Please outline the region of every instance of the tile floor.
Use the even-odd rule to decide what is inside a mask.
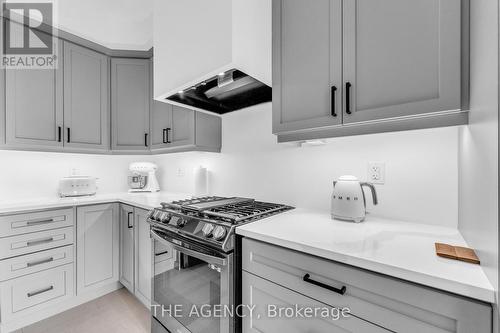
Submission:
[[[17,331],[14,333],[125,333],[150,333],[150,314],[147,308],[124,288],[106,295],[87,303],[81,305]]]

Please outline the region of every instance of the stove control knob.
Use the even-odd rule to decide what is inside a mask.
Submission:
[[[186,222],[186,220],[182,218],[178,218],[177,222],[176,223],[177,227],[181,228],[185,226]]]
[[[160,215],[161,217],[161,211],[155,211],[153,215],[153,219],[157,221],[161,221]]]
[[[202,232],[205,237],[209,237],[211,236],[214,229],[214,225],[209,223],[207,223],[203,226],[202,231]]]
[[[163,223],[168,223],[168,222],[170,219],[170,214],[168,213],[163,212],[160,216],[160,221]]]
[[[226,234],[226,230],[225,228],[221,226],[217,226],[214,230],[213,232],[213,236],[215,240],[220,240],[224,238]]]

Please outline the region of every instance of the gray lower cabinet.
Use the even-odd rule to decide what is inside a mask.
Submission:
[[[119,281],[132,293],[134,293],[134,246],[135,248],[134,241],[135,226],[134,215],[134,208],[127,205],[120,205],[120,274]]]
[[[384,0],[380,1],[364,0],[320,0],[312,2],[301,0],[273,0],[273,133],[278,134],[279,141],[288,141],[419,128],[462,124],[468,121],[467,111],[468,35],[467,0]],[[379,125],[391,121],[390,125]]]
[[[256,307],[251,318],[246,316],[243,320],[243,333],[273,333],[277,332],[298,333],[324,333],[322,332],[341,333],[351,332],[354,333],[381,333],[389,331],[354,316],[346,316],[338,315],[333,307],[324,304],[247,272],[243,272],[242,279],[243,288],[242,293],[242,304]],[[299,305],[304,308],[320,309],[329,313],[319,318],[303,318],[299,316],[291,316],[287,318],[285,313],[285,309],[295,309],[295,305]]]
[[[0,145],[6,144],[5,143],[5,128],[6,130],[5,121],[5,71],[4,69],[0,69],[0,100],[4,102],[0,102]],[[0,34],[1,32],[1,27],[0,29]],[[1,25],[1,21],[0,19],[0,23]]]
[[[117,151],[149,151],[150,103],[150,59],[144,59],[112,58],[111,63],[111,96],[112,130],[112,150]]]
[[[492,305],[360,269],[258,241],[244,238],[242,249],[243,285],[243,304],[288,306],[303,305],[315,308],[348,308],[352,316],[350,320],[340,319],[334,322],[324,322],[323,318],[298,319],[257,317],[243,319],[243,332],[276,332],[278,327],[287,327],[289,332],[382,332],[386,329],[393,332],[416,333],[454,333],[492,333]],[[345,294],[338,292],[345,286]],[[309,282],[303,280],[309,274]]]
[[[219,152],[221,148],[221,118],[216,116],[165,103],[154,101],[153,104],[151,118],[151,148],[153,153],[170,152],[186,150],[197,150]]]
[[[146,306],[149,308],[151,304],[151,287],[152,265],[156,264],[161,267],[173,265],[173,250],[168,246],[158,247],[153,258],[150,234],[150,227],[147,221],[148,211],[137,207],[121,204],[120,211],[120,282]]]
[[[59,56],[57,69],[32,70],[22,69],[6,69],[5,86],[6,132],[6,143],[11,146],[25,148],[46,147],[50,149],[62,148],[63,108],[63,61]],[[59,41],[59,50],[62,50],[62,41]]]
[[[83,47],[64,41],[64,104],[65,146],[73,148],[109,150],[109,121],[110,117],[109,106],[109,58],[104,55]]]
[[[118,203],[96,205],[77,207],[77,214],[77,293],[79,294],[100,288],[119,280],[119,214]]]
[[[148,211],[143,209],[135,208],[135,223],[136,221],[135,235],[135,295],[142,303],[148,307],[151,305],[151,286],[152,264],[152,254],[150,232],[150,227],[147,220]]]

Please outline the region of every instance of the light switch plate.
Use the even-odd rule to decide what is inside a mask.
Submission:
[[[367,181],[374,184],[384,184],[385,182],[385,163],[381,162],[369,162],[368,164],[367,177]]]

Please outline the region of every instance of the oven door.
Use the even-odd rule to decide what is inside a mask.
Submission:
[[[167,245],[174,249],[174,265],[169,267],[155,264],[153,258],[152,293],[152,315],[172,333],[234,333],[233,319],[230,312],[223,309],[232,309],[233,295],[232,281],[233,255],[220,253],[186,240],[181,240],[174,234],[152,228],[151,232],[153,255]]]

